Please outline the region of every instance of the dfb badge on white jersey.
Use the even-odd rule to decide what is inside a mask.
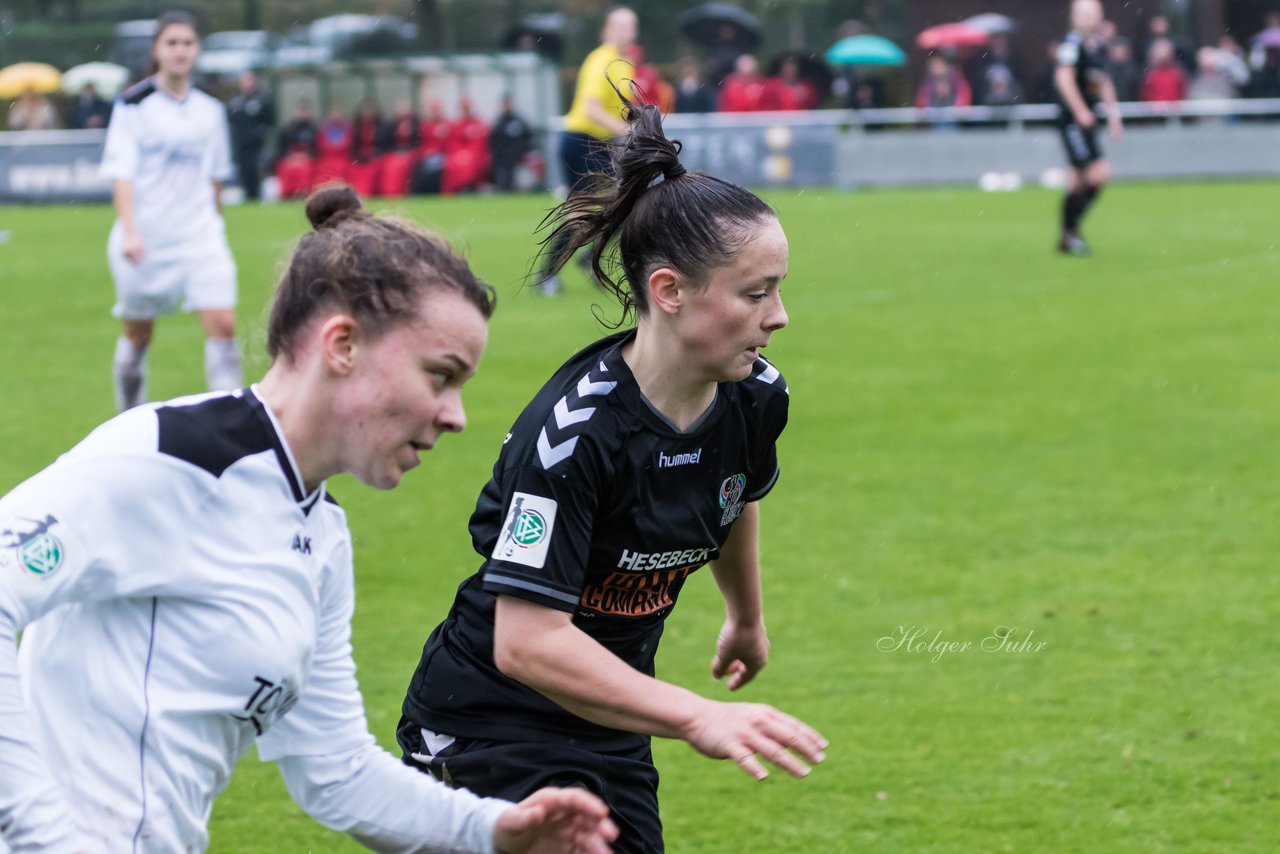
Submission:
[[[491,557],[496,560],[520,564],[539,569],[544,567],[557,511],[557,503],[553,499],[521,492],[515,492],[497,542]]]

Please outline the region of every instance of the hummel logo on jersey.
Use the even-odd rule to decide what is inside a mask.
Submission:
[[[658,457],[658,462],[659,468],[672,468],[687,465],[695,465],[699,463],[702,449],[698,448],[695,452],[669,455],[660,451]]]
[[[295,534],[292,541],[291,549],[296,552],[306,555],[312,554],[311,542],[311,538],[300,534]]]
[[[556,403],[552,416],[542,430],[537,441],[538,457],[543,468],[549,470],[572,455],[578,439],[596,410],[591,398],[607,396],[616,386],[617,382],[609,379],[608,367],[600,361],[596,368],[581,378],[576,387]]]

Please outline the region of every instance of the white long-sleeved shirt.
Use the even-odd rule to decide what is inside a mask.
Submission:
[[[215,796],[224,788],[236,761],[256,739],[261,758],[277,760],[292,796],[311,816],[379,851],[491,851],[493,823],[509,803],[449,789],[379,749],[367,728],[349,641],[354,592],[350,536],[342,509],[320,488],[308,495],[273,416],[252,390],[187,398],[138,408],[107,422],[59,460],[0,499],[0,841],[17,852],[202,851],[208,844],[207,822]]]

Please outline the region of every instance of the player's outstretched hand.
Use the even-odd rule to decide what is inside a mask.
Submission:
[[[828,743],[819,733],[798,719],[765,704],[708,702],[690,724],[685,740],[700,752],[712,758],[733,760],[744,772],[761,781],[769,774],[760,760],[765,760],[795,777],[806,777],[812,766],[823,761]]]
[[[495,847],[505,854],[607,854],[612,850],[610,844],[618,836],[618,830],[610,819],[608,807],[597,797],[581,789],[543,788],[502,813],[494,827]]]
[[[767,633],[762,622],[749,626],[740,626],[727,619],[718,636],[715,655],[711,664],[711,673],[716,680],[729,676],[727,685],[730,691],[735,691],[752,680],[767,663],[769,648]]]

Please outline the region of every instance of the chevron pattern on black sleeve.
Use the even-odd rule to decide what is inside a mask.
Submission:
[[[579,438],[583,434],[601,399],[611,393],[618,383],[612,378],[604,362],[599,362],[596,367],[581,378],[574,389],[557,401],[549,418],[540,433],[537,444],[539,462],[544,469],[549,470],[572,456]]]

